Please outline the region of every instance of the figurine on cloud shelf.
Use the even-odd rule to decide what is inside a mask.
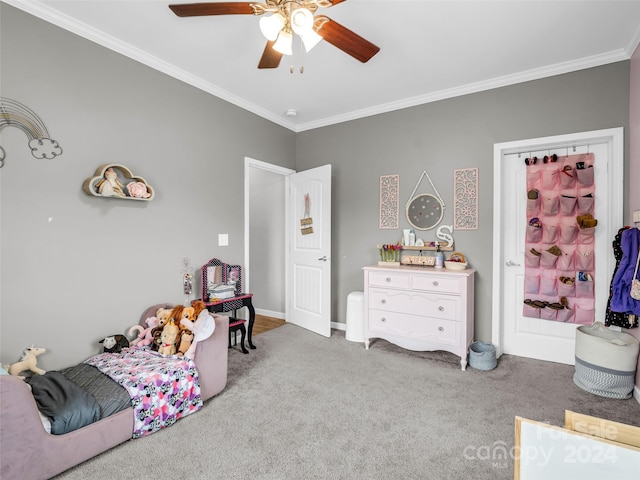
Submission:
[[[111,167],[105,169],[104,178],[96,184],[97,189],[99,194],[103,196],[108,196],[127,197],[123,190],[123,184],[118,180],[117,176],[117,172]]]

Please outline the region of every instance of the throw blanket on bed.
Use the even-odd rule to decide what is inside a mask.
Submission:
[[[133,438],[137,438],[154,432],[171,425],[178,419],[196,411],[202,407],[202,401],[198,376],[195,364],[192,360],[179,357],[162,355],[151,350],[134,347],[123,350],[120,354],[104,353],[90,358],[84,362],[93,365],[127,390],[131,398],[135,416]]]

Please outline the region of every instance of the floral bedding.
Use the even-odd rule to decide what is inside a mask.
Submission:
[[[196,411],[202,407],[199,379],[195,364],[192,360],[182,357],[162,355],[154,351],[138,347],[124,348],[120,354],[105,353],[94,356],[84,362],[93,365],[127,390],[131,398],[135,416],[134,430],[131,438],[137,438],[157,431],[173,424],[177,420]]]

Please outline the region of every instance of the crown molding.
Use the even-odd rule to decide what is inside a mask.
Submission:
[[[279,116],[205,80],[161,59],[86,24],[61,13],[37,1],[1,0],[0,1],[73,33],[93,42],[123,55],[217,97],[279,125],[291,130],[295,130],[295,125]]]
[[[346,114],[327,118],[317,121],[298,125],[296,131],[300,132],[380,114],[465,95],[554,76],[631,59],[631,55],[624,50],[618,50],[569,62],[560,63],[496,78],[430,93],[351,112]]]
[[[296,133],[399,110],[451,98],[572,72],[630,59],[640,42],[640,25],[627,48],[613,51],[568,62],[564,62],[456,87],[374,106],[306,123],[297,124],[267,110],[180,68],[88,25],[66,16],[38,1],[0,0],[12,6],[130,58],[228,102]]]

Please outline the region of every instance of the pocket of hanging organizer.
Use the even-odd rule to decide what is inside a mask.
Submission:
[[[551,224],[544,224],[542,228],[542,243],[551,244],[555,244],[557,240],[558,234],[558,229],[557,225]]]
[[[541,199],[538,198],[534,199],[527,199],[527,214],[531,216],[534,216],[538,214],[540,206],[540,200]]]
[[[560,297],[571,297],[575,296],[575,281],[574,284],[569,285],[565,283],[560,280],[558,280],[557,285],[557,295]]]
[[[541,275],[539,281],[539,291],[541,295],[552,296],[557,296],[556,279],[554,274],[553,276]]]
[[[527,190],[534,189],[538,189],[540,186],[540,172],[539,170],[535,171],[530,171],[527,168],[526,177]]]
[[[592,249],[579,248],[581,247],[579,245],[576,250],[575,257],[576,269],[580,271],[586,271],[590,272],[594,270],[594,264],[595,266],[594,257],[594,253]]]
[[[577,236],[577,244],[590,244],[594,243],[595,237],[595,227],[591,227],[589,228],[579,228]]]
[[[544,268],[555,268],[556,263],[559,257],[545,250],[544,249],[541,253],[540,262],[540,266]]]
[[[573,215],[577,200],[575,196],[566,196],[562,195],[559,200],[560,204],[559,205],[559,213],[562,215],[569,216]]]
[[[523,310],[522,314],[524,317],[535,318],[540,318],[540,311],[541,309],[533,307],[530,306],[525,304],[524,306],[523,304]]]
[[[559,197],[556,195],[550,195],[546,194],[542,196],[542,211],[545,215],[552,216],[558,215],[559,211]]]
[[[542,235],[542,228],[538,227],[534,227],[530,225],[527,226],[526,235],[526,242],[529,243],[538,243],[541,241]]]
[[[560,186],[563,188],[574,188],[576,181],[574,174],[574,169],[569,170],[560,170],[559,174],[558,174]]]
[[[577,237],[578,229],[578,225],[574,223],[569,224],[561,224],[559,228],[560,228],[560,243],[565,244],[570,244],[574,243]]]
[[[592,167],[581,169],[576,169],[575,172],[577,179],[578,183],[583,186],[592,186],[594,182],[594,168]]]
[[[538,268],[540,263],[540,256],[534,254],[529,250],[525,252],[525,266],[527,267],[534,268]]]
[[[556,310],[547,307],[540,309],[540,319],[549,320],[556,320]]]
[[[593,308],[586,308],[577,304],[574,306],[575,316],[574,322],[577,324],[587,325],[591,325],[594,321],[595,317],[594,313],[595,313]]]
[[[565,308],[556,312],[556,321],[567,323],[572,323],[574,318],[574,310]]]
[[[539,275],[526,275],[524,281],[524,287],[525,293],[530,294],[537,294],[539,289],[540,279]]]
[[[556,267],[560,270],[568,270],[566,271],[574,270],[574,250],[567,247],[563,245],[562,253],[559,257],[556,263]]]
[[[581,281],[577,280],[575,284],[576,290],[576,298],[593,298],[594,294],[594,281]]]
[[[543,189],[555,189],[557,185],[558,177],[558,170],[542,170],[541,173],[541,178],[540,182]]]
[[[577,198],[578,214],[582,215],[586,214],[593,213],[594,201],[595,199],[592,197],[586,197],[582,196]]]

